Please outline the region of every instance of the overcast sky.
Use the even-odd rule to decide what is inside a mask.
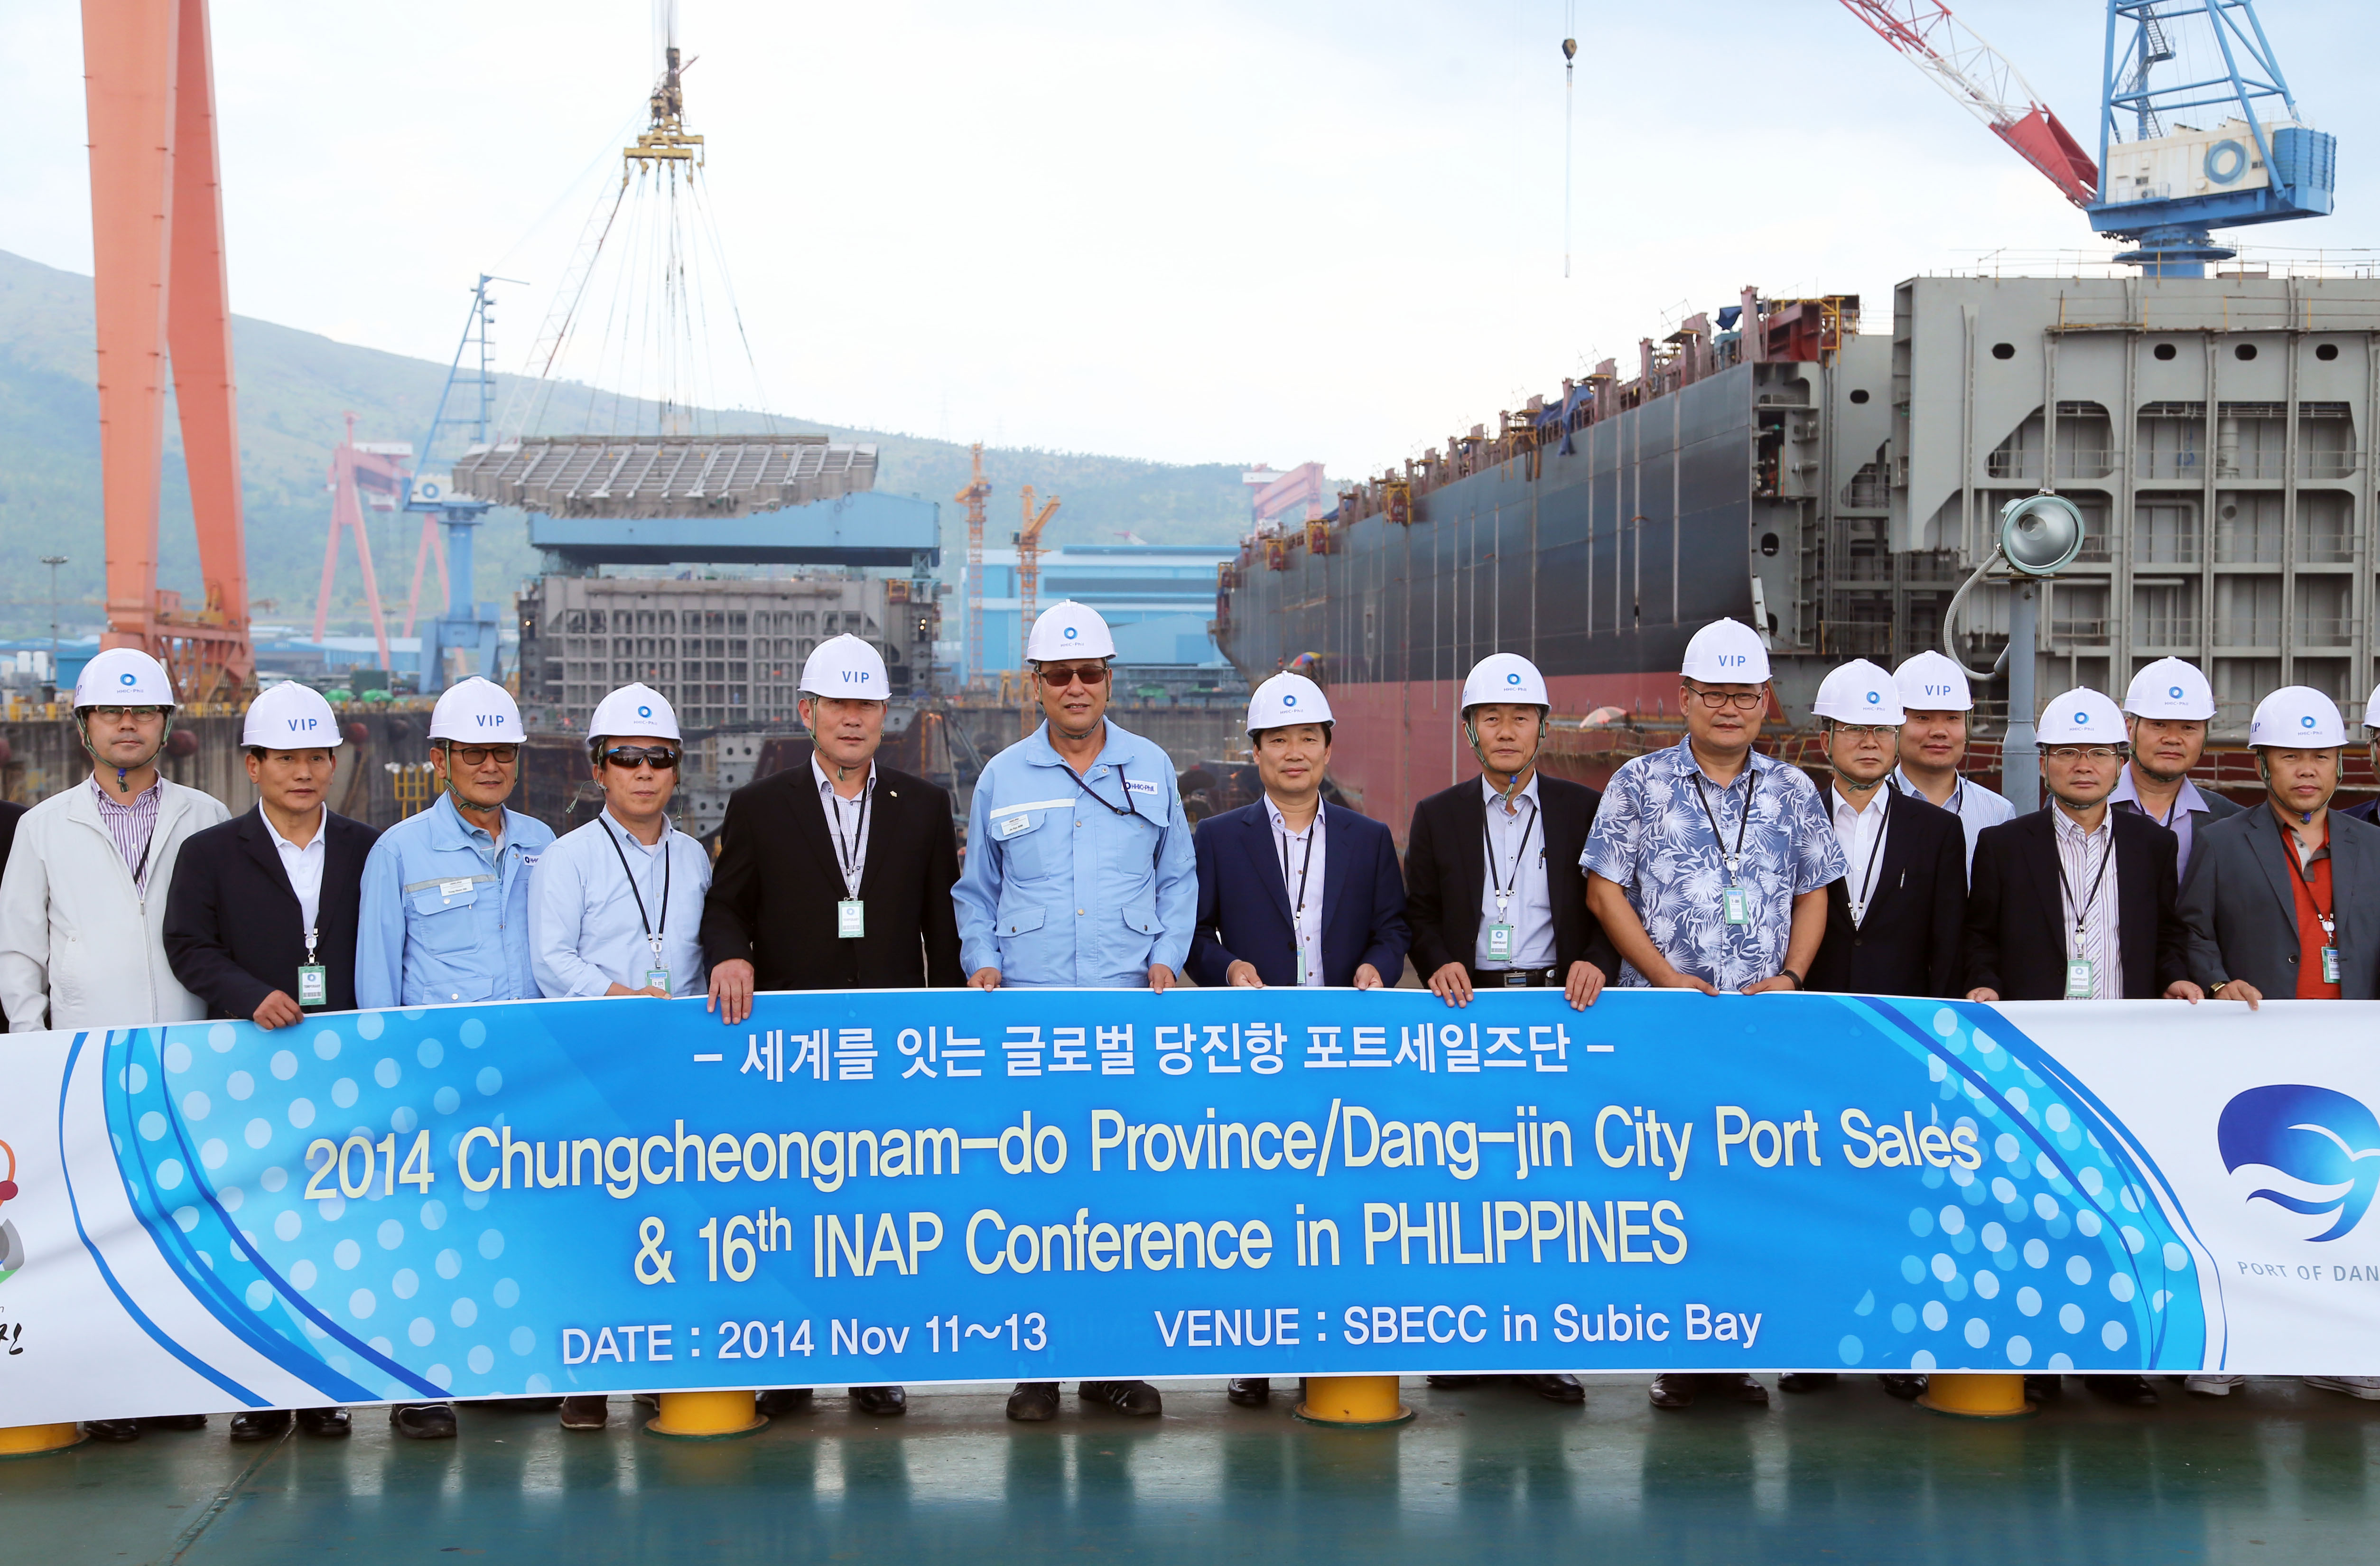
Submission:
[[[1563,279],[1563,0],[1211,0],[1208,3],[684,0],[689,127],[707,135],[717,228],[776,411],[924,434],[1189,461],[1326,461],[1335,475],[1377,470],[1611,355],[1633,366],[1635,339],[1755,283],[1767,293],[1860,292],[1873,330],[1888,330],[1892,283],[2005,250],[2009,271],[2102,246],[2049,186],[1833,0],[1579,5],[1572,274]],[[409,0],[402,6],[231,0],[213,8],[233,304],[241,312],[410,355],[449,358],[476,272],[514,276],[498,325],[504,369],[518,369],[654,74],[650,0]],[[57,0],[0,5],[0,83],[17,128],[0,198],[0,247],[87,273],[90,245],[79,7]],[[2277,246],[2380,246],[2380,111],[2369,83],[2370,0],[2267,0],[2262,11],[2308,120],[2340,136],[2340,217],[2265,229]],[[2002,47],[2092,149],[2104,15],[2086,0],[1965,0],[1960,14]],[[723,390],[748,386],[722,329]]]

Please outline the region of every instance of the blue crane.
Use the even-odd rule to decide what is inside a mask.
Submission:
[[[474,601],[473,537],[490,504],[455,492],[447,477],[426,472],[438,454],[442,433],[480,448],[489,443],[495,379],[491,332],[493,322],[491,284],[508,281],[481,273],[475,284],[466,325],[419,452],[405,510],[425,516],[407,619],[410,629],[421,594],[423,572],[431,549],[441,545],[433,529],[443,529],[440,573],[446,586],[443,611],[420,625],[420,690],[427,695],[449,685],[448,652],[462,649],[478,654],[477,673],[499,679],[497,603]]]

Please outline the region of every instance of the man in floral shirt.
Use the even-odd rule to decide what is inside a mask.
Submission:
[[[1768,656],[1757,633],[1737,621],[1722,618],[1696,633],[1684,653],[1680,700],[1688,735],[1679,746],[1631,759],[1614,772],[1582,856],[1589,906],[1623,959],[1618,984],[1747,993],[1800,989],[1826,932],[1828,886],[1846,873],[1840,848],[1816,789],[1799,770],[1752,750],[1770,698]],[[1767,1402],[1767,1389],[1748,1375],[1696,1376],[1673,1373],[1656,1378],[1649,1393],[1656,1407],[1685,1408],[1705,1384],[1745,1402]]]

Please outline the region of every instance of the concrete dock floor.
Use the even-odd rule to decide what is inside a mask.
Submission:
[[[2007,1423],[1955,1422],[1888,1399],[1870,1378],[1754,1408],[1714,1402],[1680,1414],[1649,1409],[1639,1378],[1590,1380],[1585,1408],[1560,1408],[1505,1386],[1441,1392],[1407,1381],[1413,1424],[1382,1431],[1327,1431],[1293,1419],[1287,1395],[1261,1412],[1231,1407],[1217,1382],[1167,1384],[1162,1419],[1131,1420],[1066,1399],[1056,1423],[1018,1427],[1001,1417],[1006,1387],[919,1390],[905,1418],[869,1419],[823,1390],[817,1407],[740,1440],[688,1444],[642,1434],[623,1398],[603,1434],[563,1433],[550,1414],[465,1407],[454,1443],[394,1440],[380,1410],[358,1410],[353,1439],[232,1446],[223,1427],[0,1463],[0,1560],[15,1566],[93,1562],[435,1561],[476,1555],[589,1562],[1104,1560],[1211,1565],[1219,1561],[1950,1561],[2038,1566],[2050,1562],[2362,1560],[2380,1550],[2380,1404],[2266,1380],[2220,1401],[2192,1398],[2168,1382],[2159,1409],[2114,1408],[2074,1382],[2035,1419]]]

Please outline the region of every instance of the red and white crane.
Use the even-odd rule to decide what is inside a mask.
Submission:
[[[1845,6],[1933,79],[2044,175],[2077,208],[2088,208],[2097,198],[2099,177],[2096,164],[2008,59],[1937,0],[1841,0]]]

